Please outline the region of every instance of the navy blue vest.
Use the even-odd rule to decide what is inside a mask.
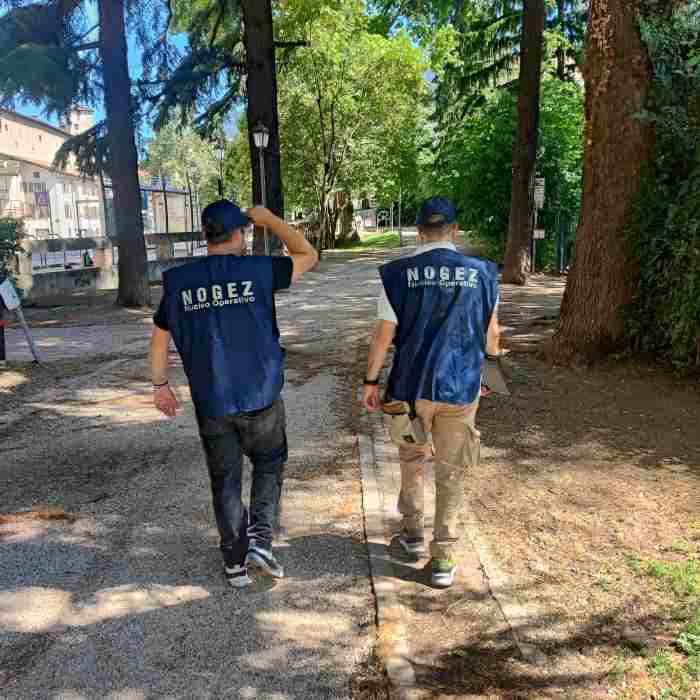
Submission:
[[[396,350],[386,394],[393,399],[411,402],[422,399],[459,405],[471,404],[478,397],[486,346],[486,332],[498,298],[497,268],[494,263],[466,256],[446,248],[439,248],[414,256],[393,261],[380,267],[380,275],[390,303],[399,319],[394,343]]]
[[[280,394],[283,384],[283,358],[275,322],[273,284],[272,257],[254,257],[222,256],[218,255],[168,270],[164,275],[164,295],[169,329],[182,359],[198,414],[203,417],[216,417],[261,409],[274,402]]]

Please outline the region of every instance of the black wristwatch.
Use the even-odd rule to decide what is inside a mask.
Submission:
[[[372,380],[365,378],[363,382],[363,385],[368,386],[378,386],[379,384],[379,378]]]

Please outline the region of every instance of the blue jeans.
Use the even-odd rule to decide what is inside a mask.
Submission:
[[[251,539],[266,550],[271,548],[281,489],[284,463],[287,458],[286,424],[284,403],[279,397],[272,405],[259,411],[230,415],[218,418],[199,418],[199,429],[210,475],[214,509],[225,563],[229,566],[243,564]],[[249,514],[242,500],[242,467],[244,454],[249,457],[253,466]]]

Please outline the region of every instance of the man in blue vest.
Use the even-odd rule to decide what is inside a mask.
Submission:
[[[379,268],[383,287],[378,304],[378,321],[371,345],[364,388],[364,406],[372,412],[380,409],[378,378],[391,343],[395,344],[395,354],[386,392],[385,411],[403,413],[391,419],[400,430],[392,429],[392,439],[398,443],[401,466],[401,489],[398,508],[404,518],[397,541],[408,555],[420,557],[426,553],[424,540],[423,471],[425,459],[435,450],[436,503],[430,567],[432,584],[441,588],[452,585],[457,566],[456,551],[458,518],[463,505],[466,469],[476,464],[479,452],[479,433],[474,424],[479,401],[482,370],[485,356],[499,354],[499,334],[497,318],[498,282],[496,264],[459,254],[454,242],[458,234],[455,208],[449,200],[437,197],[425,201],[418,214],[419,245],[414,255],[393,261]]]
[[[202,215],[202,228],[208,244],[208,256],[199,261],[170,269],[164,275],[162,302],[155,316],[150,355],[155,407],[173,418],[179,405],[168,383],[168,349],[171,336],[181,357],[189,383],[211,480],[214,508],[227,580],[234,588],[249,585],[248,569],[252,566],[273,577],[283,578],[283,569],[272,552],[273,527],[280,495],[282,467],[287,455],[284,406],[280,394],[283,384],[283,355],[279,342],[274,293],[287,288],[316,263],[319,256],[303,236],[262,206],[243,212],[229,201],[221,200],[207,206]],[[276,234],[288,247],[289,257],[244,256],[244,228],[251,222]],[[253,467],[250,518],[241,498],[243,453],[250,457]]]

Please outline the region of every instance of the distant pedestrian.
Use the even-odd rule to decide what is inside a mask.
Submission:
[[[167,271],[164,276],[163,298],[155,316],[150,355],[155,406],[171,418],[176,414],[178,403],[168,384],[168,346],[172,336],[189,382],[210,475],[214,507],[226,577],[232,586],[243,587],[249,584],[248,567],[254,567],[278,579],[285,575],[271,548],[280,493],[283,466],[287,456],[284,406],[280,394],[283,384],[283,354],[280,347],[274,293],[286,288],[317,263],[317,254],[304,238],[263,206],[243,212],[233,203],[223,200],[207,206],[202,215],[202,227],[208,243],[208,257]],[[291,257],[243,256],[244,228],[251,222],[276,234],[288,247]],[[241,498],[243,453],[249,457],[253,465],[250,518]]]
[[[435,451],[436,504],[430,566],[432,584],[439,587],[452,586],[457,565],[458,519],[463,506],[466,471],[477,464],[481,437],[475,426],[485,356],[499,354],[499,332],[497,318],[498,283],[496,264],[460,254],[454,243],[458,233],[455,208],[448,199],[432,197],[422,205],[417,218],[419,245],[414,255],[390,262],[379,268],[383,286],[378,303],[378,321],[371,345],[364,389],[364,406],[371,411],[380,410],[378,379],[391,343],[395,344],[395,354],[386,392],[384,409],[393,416],[392,439],[398,444],[401,468],[401,489],[398,506],[403,518],[398,542],[407,554],[417,557],[425,556],[424,523],[424,461]]]

